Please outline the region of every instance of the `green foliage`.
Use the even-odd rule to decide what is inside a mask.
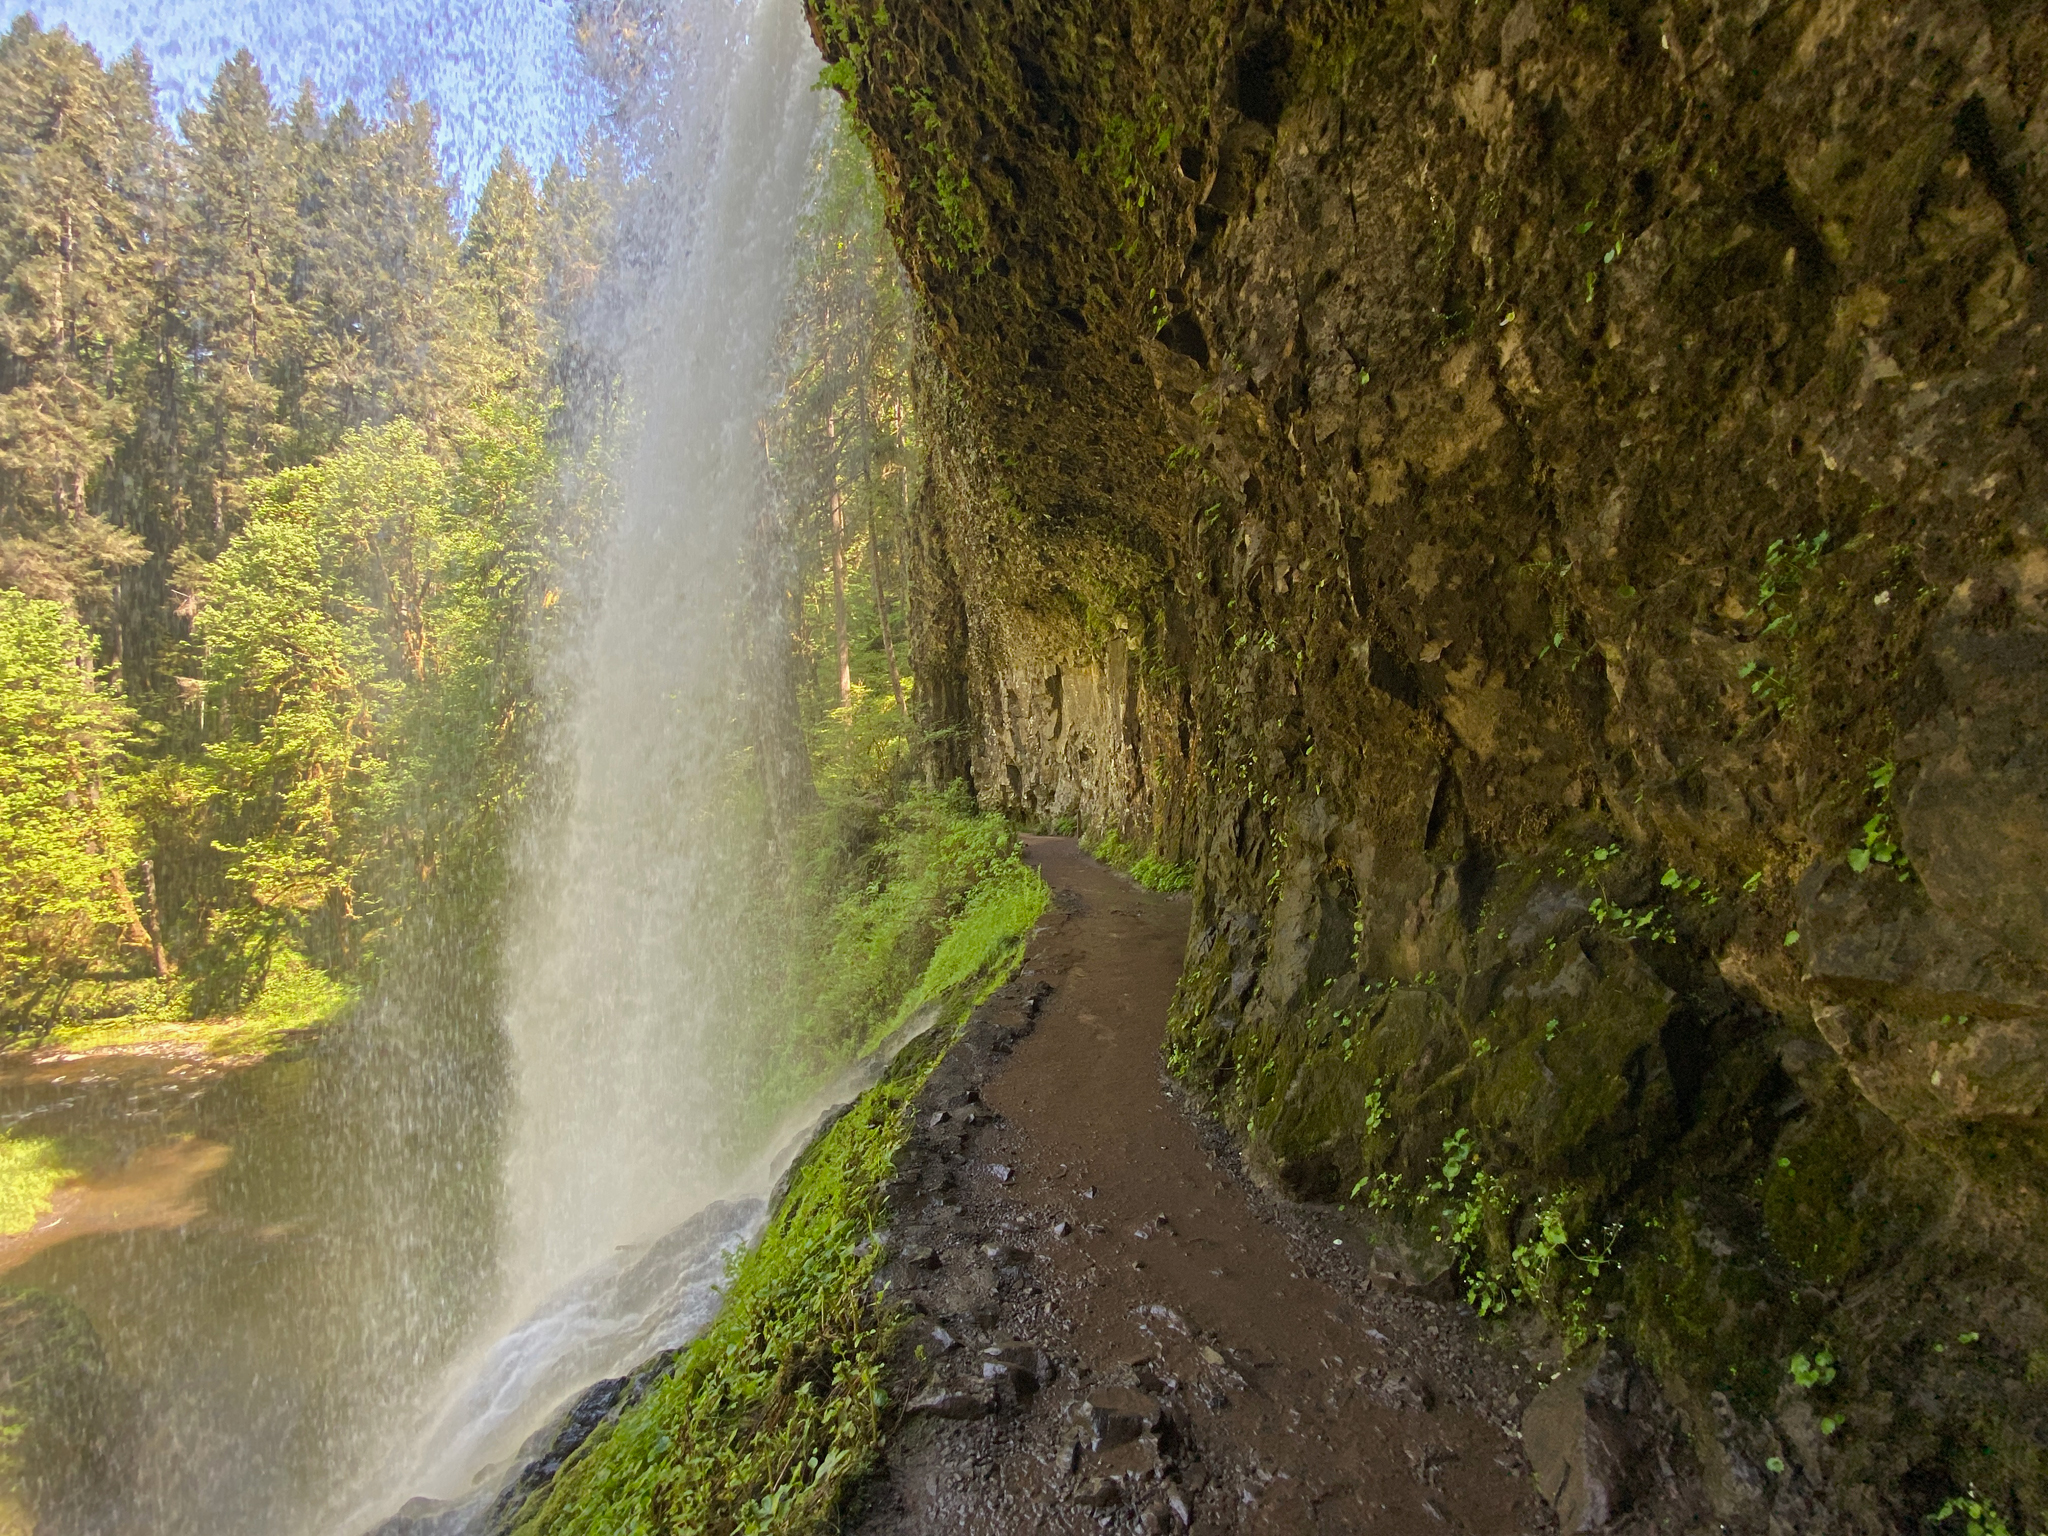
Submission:
[[[828,846],[813,855],[813,897],[817,911],[788,992],[798,1011],[795,1047],[828,1062],[884,1035],[922,1005],[1007,968],[1014,950],[1044,907],[1046,887],[1021,861],[1016,833],[1000,817],[978,813],[960,783],[936,792],[913,787],[865,828],[872,839],[849,864],[837,863],[841,850]]]
[[[123,805],[117,754],[127,713],[95,685],[88,633],[59,604],[0,589],[0,979],[0,1024],[47,1022],[66,990],[96,964],[108,960],[122,930],[136,918],[122,876],[133,860],[134,826]]]
[[[1811,1356],[1801,1353],[1793,1355],[1788,1365],[1788,1374],[1798,1386],[1809,1389],[1833,1383],[1836,1375],[1835,1358],[1830,1350],[1820,1349]]]
[[[1946,1499],[1936,1512],[1927,1517],[1930,1524],[1943,1525],[1952,1520],[1960,1520],[1964,1536],[2017,1536],[1999,1509],[1980,1494],[1972,1484],[1966,1494]]]
[[[1874,863],[1891,867],[1901,881],[1911,879],[1910,861],[1898,843],[1894,825],[1891,789],[1895,773],[1895,762],[1885,759],[1871,764],[1868,772],[1869,794],[1878,803],[1875,812],[1863,824],[1861,842],[1847,850],[1846,859],[1852,870],[1861,874]]]
[[[564,1469],[542,1503],[518,1522],[520,1536],[628,1536],[665,1531],[788,1532],[822,1529],[847,1482],[866,1470],[880,1438],[884,1352],[893,1320],[871,1287],[883,1251],[873,1238],[884,1209],[880,1186],[907,1131],[907,1101],[923,1074],[882,1084],[858,1101],[809,1154],[758,1245],[733,1264],[721,1313],[676,1369],[606,1431],[602,1429]]]
[[[1761,621],[1755,640],[1774,641],[1787,651],[1786,668],[1791,668],[1790,647],[1799,634],[1801,592],[1827,550],[1830,534],[1825,530],[1809,538],[1775,539],[1767,548],[1752,618]],[[1753,658],[1743,664],[1738,675],[1749,682],[1752,695],[1783,715],[1796,707],[1797,686],[1791,672],[1760,658]]]
[[[506,633],[523,614],[538,563],[536,494],[552,470],[536,413],[504,400],[485,404],[475,429],[442,454],[408,421],[350,435],[333,455],[255,486],[248,522],[214,565],[195,625],[217,731],[206,747],[207,787],[218,806],[227,877],[247,898],[228,925],[265,945],[290,927],[302,927],[332,962],[358,960],[365,920],[373,932],[472,830],[507,798],[495,744],[523,677],[504,668]]]
[[[0,1236],[28,1231],[50,1206],[50,1197],[56,1187],[76,1175],[74,1170],[67,1166],[56,1143],[48,1138],[22,1137],[0,1132]]]
[[[1377,1212],[1394,1215],[1404,1206],[1430,1220],[1431,1237],[1451,1250],[1454,1268],[1464,1282],[1467,1302],[1483,1316],[1500,1314],[1519,1301],[1534,1305],[1556,1327],[1568,1351],[1578,1348],[1597,1332],[1590,1319],[1593,1285],[1609,1265],[1622,1228],[1612,1223],[1594,1237],[1573,1231],[1587,1204],[1581,1190],[1569,1186],[1523,1203],[1509,1181],[1487,1170],[1469,1127],[1458,1127],[1441,1142],[1442,1163],[1417,1191],[1404,1199],[1401,1176],[1383,1170],[1358,1179],[1349,1193]],[[1368,1096],[1367,1135],[1377,1131],[1384,1116],[1378,1085]]]
[[[1161,858],[1156,852],[1139,850],[1112,828],[1094,841],[1084,841],[1084,850],[1100,861],[1123,870],[1140,885],[1157,892],[1175,892],[1191,889],[1195,872],[1191,864],[1177,863]]]

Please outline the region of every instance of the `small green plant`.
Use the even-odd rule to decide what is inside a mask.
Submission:
[[[1891,867],[1902,881],[1911,879],[1910,862],[1896,839],[1892,812],[1891,789],[1896,769],[1893,761],[1887,759],[1873,763],[1868,772],[1870,792],[1878,801],[1876,810],[1863,825],[1861,842],[1848,850],[1846,858],[1852,870],[1862,874],[1874,863]]]
[[[1364,1097],[1362,1104],[1364,1115],[1364,1135],[1371,1136],[1378,1132],[1386,1120],[1386,1110],[1381,1089],[1384,1079],[1377,1079],[1373,1088]],[[1354,1186],[1353,1197],[1359,1191]]]
[[[1704,905],[1711,906],[1718,903],[1719,894],[1698,875],[1686,876],[1675,867],[1668,867],[1660,881],[1662,887],[1684,894],[1697,896]]]
[[[1603,896],[1595,895],[1589,903],[1588,912],[1601,926],[1612,928],[1627,939],[1644,938],[1671,943],[1676,943],[1676,929],[1670,915],[1661,905],[1637,911],[1609,901]]]
[[[1961,1520],[1964,1536],[2017,1536],[1999,1509],[1979,1494],[1974,1485],[1969,1485],[1965,1494],[1947,1499],[1934,1514],[1927,1517],[1930,1524],[1941,1525],[1956,1519]]]
[[[1796,1384],[1807,1389],[1830,1384],[1836,1379],[1836,1361],[1831,1351],[1821,1348],[1811,1356],[1803,1353],[1795,1354],[1789,1362],[1788,1373]]]
[[[1750,612],[1753,620],[1761,621],[1754,639],[1790,642],[1799,631],[1799,595],[1828,549],[1831,534],[1824,530],[1811,537],[1773,540],[1767,548],[1756,601]],[[1751,694],[1783,715],[1791,712],[1796,703],[1796,688],[1789,674],[1767,660],[1752,658],[1741,667],[1739,675],[1749,682]]]

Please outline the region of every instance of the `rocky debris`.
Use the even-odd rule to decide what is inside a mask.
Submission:
[[[1143,1435],[1156,1433],[1161,1423],[1161,1405],[1157,1398],[1131,1388],[1106,1386],[1092,1389],[1083,1400],[1081,1416],[1090,1436],[1089,1450],[1098,1452],[1132,1442]]]
[[[989,1379],[989,1367],[998,1366],[1011,1380],[1030,1383],[1028,1390],[1034,1390],[1051,1385],[1057,1378],[1058,1368],[1049,1354],[1034,1344],[1006,1339],[990,1345],[982,1349],[984,1378]]]
[[[1416,1373],[1404,1370],[1396,1370],[1385,1375],[1374,1384],[1372,1390],[1375,1397],[1387,1406],[1408,1411],[1424,1413],[1430,1412],[1435,1407],[1435,1393],[1427,1379]]]
[[[912,1400],[904,1409],[908,1415],[960,1421],[978,1419],[994,1411],[997,1405],[995,1395],[987,1391],[943,1390],[926,1394]]]

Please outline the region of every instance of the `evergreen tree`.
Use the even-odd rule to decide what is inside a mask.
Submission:
[[[524,383],[535,379],[544,345],[542,303],[544,279],[540,204],[531,174],[508,147],[502,151],[470,217],[460,251],[461,268],[482,308],[487,337],[503,352],[508,382]]]
[[[0,39],[0,163],[10,168],[8,194],[0,203],[0,438],[0,582],[103,614],[108,572],[140,559],[140,542],[101,520],[87,504],[88,481],[108,460],[134,414],[117,389],[121,359],[145,307],[147,269],[139,246],[133,145],[122,140],[145,122],[148,82],[128,60],[109,71],[64,28],[46,32],[24,15]]]
[[[322,421],[333,440],[350,429],[402,415],[433,429],[459,396],[464,366],[476,360],[460,351],[463,337],[452,315],[457,252],[450,210],[451,196],[437,160],[434,113],[423,103],[413,102],[402,83],[391,90],[388,122],[374,127],[347,103],[334,114],[317,149],[308,156],[300,207],[307,225],[309,293],[316,331],[310,354],[309,416]]]
[[[191,359],[187,438],[190,466],[185,483],[193,518],[186,537],[199,548],[218,550],[240,520],[242,485],[253,476],[275,467],[289,430],[282,419],[280,379],[300,344],[301,317],[294,301],[293,278],[299,256],[292,148],[254,59],[243,49],[222,67],[203,109],[184,114],[186,202],[179,279]]]

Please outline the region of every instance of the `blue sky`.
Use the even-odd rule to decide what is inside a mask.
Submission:
[[[200,102],[222,61],[246,45],[261,64],[275,96],[286,102],[308,76],[325,106],[353,96],[367,111],[381,106],[389,80],[401,74],[441,115],[443,157],[472,194],[506,142],[539,172],[556,153],[568,153],[597,110],[572,39],[569,0],[201,0],[40,0],[27,6],[8,0],[7,15],[29,10],[47,27],[63,24],[109,59],[139,43],[153,65],[166,120],[174,125],[177,109]]]

